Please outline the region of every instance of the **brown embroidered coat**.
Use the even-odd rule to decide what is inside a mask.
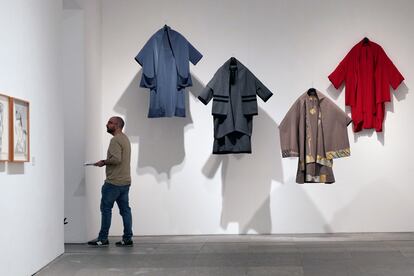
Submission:
[[[332,171],[333,159],[350,156],[350,149],[347,128],[352,119],[332,101],[317,90],[315,95],[311,96],[306,92],[298,98],[283,119],[279,127],[282,153],[282,157],[299,157],[299,161],[296,180],[297,183],[334,183],[335,179]]]

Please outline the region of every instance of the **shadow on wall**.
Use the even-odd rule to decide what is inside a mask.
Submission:
[[[397,183],[391,178],[383,178],[373,179],[373,181],[367,182],[359,187],[354,186],[354,189],[359,191],[349,203],[335,213],[330,224],[335,231],[344,232],[378,232],[379,228],[383,232],[402,232],[407,231],[411,232],[413,228],[412,218],[414,217],[414,211],[412,197],[407,191],[410,184],[405,184]],[[406,228],[402,229],[402,222],[405,222]],[[405,210],[405,212],[398,211]]]
[[[204,166],[202,171],[205,176],[212,178],[220,166],[222,166],[221,174],[222,182],[222,203],[221,226],[226,229],[234,223],[238,225],[238,229],[230,229],[230,231],[236,231],[241,234],[254,233],[266,234],[272,232],[271,214],[270,207],[270,197],[272,180],[283,182],[283,177],[280,148],[280,142],[278,126],[274,121],[264,110],[259,108],[259,115],[253,119],[252,150],[252,154],[232,155],[211,155]]]
[[[391,98],[391,102],[385,103],[385,108],[383,126],[383,131],[376,133],[378,142],[379,141],[384,147],[385,143],[386,121],[388,112],[394,113],[394,97],[399,101],[404,100],[407,96],[409,90],[405,83],[406,82],[402,82],[396,90],[394,90],[390,87]],[[339,99],[339,95],[342,91],[345,92],[344,85],[343,83],[338,90],[331,84],[327,89],[328,94],[335,100]],[[376,131],[373,129],[365,129],[357,133],[354,133],[354,142],[356,143],[360,137],[371,137]],[[351,110],[349,106],[346,106],[345,109],[347,114],[351,115]],[[342,104],[338,103],[339,107],[343,110],[343,106],[345,103]]]
[[[158,118],[147,118],[149,103],[149,89],[139,87],[142,73],[142,68],[135,76],[113,109],[118,113],[123,114],[126,121],[126,127],[125,132],[130,138],[132,143],[139,143],[139,151],[137,170],[137,174],[153,174],[157,181],[170,180],[173,169],[182,164],[185,158],[184,137],[185,128],[193,123],[189,105],[189,94],[186,89],[185,95],[186,117]],[[193,77],[193,86],[191,89],[192,93],[203,87],[197,80],[197,78]]]
[[[328,88],[326,90],[329,96],[335,101],[337,101],[339,97],[339,94],[343,92],[344,94],[345,90],[344,88],[345,86],[343,83],[337,90],[331,83]],[[341,104],[337,104],[340,106],[341,108]],[[341,109],[343,109],[342,107]]]
[[[72,195],[75,197],[82,197],[86,196],[86,185],[85,176],[83,176],[74,190]]]
[[[295,183],[296,173],[293,173],[289,181],[273,190],[271,196],[272,200],[271,204],[272,216],[272,233],[296,233],[300,234],[309,233],[332,233],[331,227],[311,197],[307,194],[306,190],[319,189],[321,185],[323,185],[323,191],[320,193],[327,197],[332,197],[331,192],[334,187],[332,186],[337,184],[327,185],[318,183],[300,184]]]

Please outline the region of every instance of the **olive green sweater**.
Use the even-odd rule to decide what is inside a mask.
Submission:
[[[116,134],[111,140],[108,148],[107,155],[107,159],[105,160],[106,170],[106,182],[116,185],[127,185],[131,184],[130,166],[131,146],[130,142],[128,138],[124,133]]]

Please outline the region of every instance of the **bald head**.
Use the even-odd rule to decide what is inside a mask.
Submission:
[[[113,135],[118,134],[116,133],[122,132],[122,130],[125,124],[123,119],[120,117],[116,116],[109,118],[107,125],[106,124],[107,130],[107,132]]]
[[[125,124],[124,120],[120,117],[116,116],[115,117],[111,117],[113,118],[120,129],[124,129],[123,128]]]

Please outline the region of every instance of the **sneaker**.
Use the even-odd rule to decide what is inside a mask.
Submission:
[[[120,241],[115,243],[116,246],[121,247],[132,247],[133,245],[133,241],[131,240],[122,240]]]
[[[89,245],[101,247],[107,247],[109,244],[108,240],[103,240],[96,239],[89,241],[87,244]]]

